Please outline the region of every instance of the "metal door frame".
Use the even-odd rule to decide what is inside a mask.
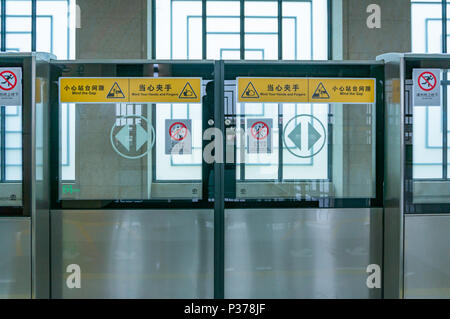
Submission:
[[[349,207],[382,207],[383,199],[382,189],[383,175],[383,149],[384,123],[382,119],[384,115],[383,90],[384,82],[383,63],[371,61],[348,61],[344,62],[326,61],[281,62],[275,61],[215,61],[213,66],[214,72],[213,79],[215,83],[214,90],[214,127],[224,133],[225,129],[224,98],[224,85],[226,80],[234,79],[233,74],[240,72],[254,76],[295,77],[372,77],[377,79],[376,92],[376,109],[377,113],[376,140],[376,198],[361,201],[335,200],[329,206],[330,208]],[[59,153],[59,123],[57,105],[59,105],[57,79],[62,76],[61,72],[68,66],[76,67],[81,76],[85,76],[81,65],[85,63],[92,63],[112,65],[134,65],[167,63],[185,67],[185,72],[191,76],[195,76],[195,70],[190,67],[203,62],[189,61],[119,60],[77,60],[75,61],[53,61],[52,66],[52,85],[51,146],[51,210],[58,210],[64,209],[58,199]],[[225,188],[224,181],[225,163],[214,163],[214,298],[220,299],[224,298],[224,282],[225,274],[224,265],[225,221],[224,213],[226,205],[233,208],[234,203],[225,203]],[[117,203],[103,207],[102,209],[147,209],[164,207],[164,203],[158,204],[144,201],[144,203]],[[308,205],[287,204],[286,207],[315,207],[317,203]],[[84,201],[84,209],[95,208],[88,201]],[[225,146],[225,134],[223,134],[223,145]],[[126,72],[117,76],[128,76]],[[176,203],[171,203],[176,205],[170,208],[178,208]],[[184,208],[181,203],[179,208]],[[248,206],[254,206],[250,202]]]
[[[221,87],[225,87],[225,81],[235,80],[237,76],[264,77],[323,77],[348,78],[367,77],[376,78],[376,194],[375,198],[366,200],[348,199],[334,199],[325,203],[319,203],[319,207],[330,208],[383,208],[384,152],[384,63],[373,61],[257,61],[217,61],[216,66],[216,72],[223,74]],[[224,280],[225,276],[224,253],[224,224],[224,210],[232,208],[265,208],[270,207],[285,208],[306,208],[317,207],[315,202],[306,203],[288,203],[266,202],[257,204],[256,202],[241,203],[225,202],[224,190],[216,190],[216,199],[220,199],[220,204],[215,205],[215,216],[219,217],[221,221],[215,221],[215,227],[220,227],[220,233],[215,231],[215,247],[222,249],[222,258],[215,258],[215,297],[224,299],[225,293]],[[221,119],[220,128],[224,131],[224,121],[226,116],[223,112],[225,105],[221,105],[217,112],[217,119]],[[219,184],[224,188],[224,176],[225,164],[217,165],[222,183]],[[216,102],[216,109],[223,100],[222,92],[217,92],[217,98],[220,94],[221,100]],[[226,144],[224,140],[224,150]]]
[[[412,124],[411,81],[413,68],[429,68],[450,69],[450,54],[424,54],[402,53],[387,53],[377,57],[377,60],[385,63],[386,80],[391,80],[390,84],[386,86],[386,130],[389,124],[398,131],[398,137],[386,135],[386,148],[392,147],[386,159],[391,171],[386,171],[385,187],[391,191],[390,198],[386,198],[385,205],[385,211],[389,210],[389,214],[385,213],[384,255],[389,257],[385,259],[384,268],[384,280],[383,285],[386,298],[403,299],[405,295],[405,219],[417,216],[430,217],[447,216],[450,211],[450,204],[415,204],[411,203],[412,181]],[[447,107],[447,89],[444,85],[443,96],[443,114]],[[447,118],[443,117],[443,129],[448,128]],[[449,84],[446,73],[440,83]],[[447,143],[445,134],[443,134],[443,149]],[[443,166],[447,156],[444,148],[443,155]],[[398,177],[391,174],[398,169]],[[394,80],[398,85],[394,85]]]
[[[175,209],[179,210],[194,209],[214,209],[214,224],[219,223],[216,229],[220,229],[220,214],[224,210],[219,208],[221,201],[215,200],[214,204],[205,197],[195,203],[189,200],[131,200],[127,201],[101,200],[59,200],[59,167],[60,163],[59,154],[60,149],[59,132],[60,127],[59,118],[59,94],[58,79],[65,76],[80,77],[153,77],[157,69],[156,65],[169,67],[172,77],[191,77],[196,76],[201,77],[205,81],[214,81],[221,84],[222,75],[217,70],[222,62],[205,61],[161,60],[95,60],[64,60],[53,61],[51,67],[51,131],[50,142],[52,146],[50,159],[51,191],[51,207],[52,213],[67,211],[91,210],[95,209],[105,211],[148,210]],[[224,103],[217,96],[223,95],[223,88],[219,85],[214,85],[214,99],[207,103],[214,103],[214,127],[219,127],[221,115],[218,111]],[[220,196],[221,188],[215,186],[220,184],[220,176],[221,164],[215,163],[214,168],[215,175],[214,196]],[[220,264],[221,253],[215,253],[222,250],[218,248],[214,253],[214,265]],[[214,231],[215,247],[220,240],[220,232]],[[96,65],[102,68],[85,70],[85,65]],[[218,292],[214,288],[214,297],[219,299]],[[203,183],[207,183],[204,174],[202,169],[202,177]],[[215,275],[214,280],[215,286],[220,277]],[[208,127],[202,127],[202,134]],[[202,166],[206,165],[202,157]],[[201,102],[204,106],[203,96]],[[153,106],[154,103],[147,103]],[[151,151],[148,156],[152,156]]]

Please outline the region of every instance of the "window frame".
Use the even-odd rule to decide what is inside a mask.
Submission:
[[[278,26],[277,35],[277,44],[278,56],[277,60],[283,60],[283,36],[282,38],[283,30],[283,3],[292,2],[308,2],[312,4],[313,0],[201,0],[202,6],[202,60],[207,60],[207,10],[206,12],[207,5],[207,1],[239,1],[240,5],[240,30],[239,34],[240,40],[240,46],[239,50],[240,54],[240,60],[245,60],[245,52],[249,49],[245,47],[245,21],[246,17],[245,12],[245,2],[257,1],[258,2],[277,2],[278,7],[277,14],[277,22]],[[332,61],[332,14],[331,10],[332,4],[332,0],[327,0],[327,10],[326,14],[327,24],[327,59]],[[151,10],[152,17],[151,18],[151,46],[150,59],[156,59],[156,6],[154,1]]]

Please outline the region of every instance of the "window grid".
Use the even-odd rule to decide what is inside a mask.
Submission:
[[[5,52],[38,51],[45,51],[55,54],[58,58],[67,59],[73,58],[73,28],[71,28],[71,8],[74,4],[74,0],[0,0],[1,37],[0,46],[0,51]],[[21,106],[1,106],[0,115],[0,182],[17,182],[21,180],[21,157],[16,154],[22,151],[21,138],[17,139],[17,135],[21,135]],[[9,40],[13,40],[13,44],[8,44]],[[57,46],[56,43],[63,43]],[[67,148],[71,147],[68,143]]]
[[[266,58],[268,55],[263,48],[254,48],[246,46],[246,38],[256,32],[247,32],[246,25],[250,19],[261,19],[274,20],[277,30],[269,32],[257,31],[257,35],[265,35],[276,36],[275,59],[283,61],[283,36],[283,27],[287,29],[287,22],[292,21],[295,26],[293,32],[295,37],[294,44],[295,49],[294,60],[299,59],[305,60],[310,59],[315,59],[315,49],[313,33],[315,25],[313,4],[314,0],[166,0],[169,2],[159,3],[157,0],[152,8],[152,33],[151,58],[156,59],[160,58],[169,59],[183,58],[188,59],[209,59],[213,58],[208,52],[208,37],[215,34],[239,37],[239,47],[224,47],[219,49],[218,59],[222,59],[226,53],[230,54],[234,53],[233,57],[239,59],[245,59],[246,55],[251,57]],[[311,46],[307,54],[309,58],[302,55],[298,57],[297,53],[300,47],[298,43],[298,18],[290,12],[283,13],[283,5],[288,4],[308,4],[309,25],[308,40]],[[210,30],[209,23],[212,19],[218,19],[239,20],[239,30],[232,30],[219,32]],[[331,59],[331,22],[331,9],[330,0],[324,0],[325,5],[322,7],[327,11],[324,19],[327,20],[326,54],[318,59]],[[221,15],[208,13],[207,6],[216,2],[227,3],[231,5],[239,5],[239,15],[235,7],[236,13]],[[246,5],[259,2],[275,5],[277,9],[271,16],[256,14],[246,9]],[[177,11],[177,6],[189,4],[193,11],[182,17],[185,25],[179,31],[173,23],[180,23],[174,15]],[[182,50],[186,50],[186,54],[180,54],[185,57],[176,56],[174,52],[180,56],[179,50],[174,50],[174,45],[179,45],[173,36],[180,34],[186,38],[182,41],[185,46]],[[196,40],[201,49],[193,54],[191,50],[193,46],[190,42]],[[163,28],[157,20],[168,21],[168,25]],[[167,15],[162,19],[160,12],[167,10]],[[162,46],[168,46],[164,50],[168,52],[160,53]],[[163,38],[165,43],[158,41],[157,37]],[[201,20],[201,23],[194,23]]]
[[[412,23],[411,25],[413,38],[412,51],[422,51],[425,53],[448,53],[447,45],[450,34],[447,27],[449,19],[447,14],[448,0],[422,1],[424,0],[411,0]],[[442,166],[442,177],[438,179],[449,180],[449,159],[447,150],[450,149],[448,142],[449,129],[448,124],[448,102],[447,98],[448,86],[448,71],[443,69],[442,84],[442,91],[443,95],[442,106],[442,119],[441,123],[442,131],[442,147],[431,147],[428,140],[429,130],[428,120],[429,116],[429,107],[426,107],[425,114],[425,140],[427,149],[436,148],[442,149],[442,163],[423,163],[413,162],[413,166],[428,165],[428,166],[437,165]],[[414,27],[418,25],[423,29],[423,35],[415,36]],[[433,40],[440,28],[439,43]],[[433,11],[433,16],[427,16],[427,10]],[[435,7],[440,7],[441,11],[439,16],[439,10],[430,10]],[[413,14],[420,11],[424,12],[422,16]],[[436,49],[436,44],[440,48]],[[421,11],[416,9],[422,8]]]

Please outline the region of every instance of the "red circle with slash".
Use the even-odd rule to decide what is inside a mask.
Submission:
[[[17,78],[15,74],[11,71],[4,71],[0,73],[0,89],[8,91],[13,89],[17,84]],[[11,74],[14,79],[13,83],[10,82],[11,78],[8,78],[4,75],[6,74]],[[6,80],[5,84],[9,84],[11,87],[8,88],[3,86],[1,80],[2,82],[2,78],[5,82]]]
[[[174,122],[169,128],[169,133],[171,138],[176,141],[182,141],[187,135],[188,130],[185,124],[181,122]],[[175,130],[172,129],[175,127]]]
[[[418,78],[418,83],[420,88],[425,91],[429,91],[433,90],[436,86],[437,80],[436,81],[436,76],[432,73],[427,71],[422,73],[421,73]],[[423,87],[426,85],[428,85],[431,87],[427,88]],[[421,80],[425,80],[425,82],[421,84]],[[430,81],[433,82],[434,80],[434,83],[430,83]],[[432,81],[431,79],[432,77]]]
[[[256,122],[251,126],[251,133],[253,137],[257,140],[262,140],[266,139],[269,134],[269,129],[268,125],[264,122],[260,121]]]

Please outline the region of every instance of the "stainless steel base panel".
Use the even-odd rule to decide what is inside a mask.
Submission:
[[[31,298],[31,222],[30,218],[19,217],[15,218],[0,218],[0,299],[11,299],[15,298],[20,299],[26,299]]]
[[[450,298],[450,214],[443,215],[405,215],[405,251],[404,286],[404,298]]]
[[[213,298],[213,210],[62,210],[51,212],[51,298]],[[66,268],[73,263],[81,268],[81,288],[69,288],[67,280],[71,274]]]
[[[366,271],[368,264],[382,265],[382,231],[383,209],[230,209],[225,212],[226,223],[225,234],[225,298],[381,298],[381,288],[368,288],[366,282],[369,275]]]

